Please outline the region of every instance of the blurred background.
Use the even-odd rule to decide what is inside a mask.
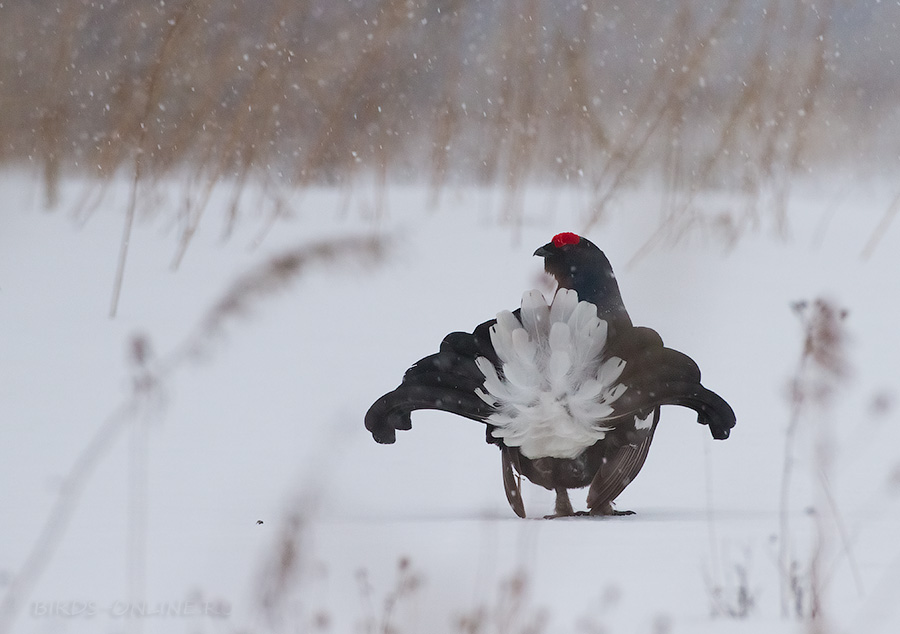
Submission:
[[[668,213],[683,213],[699,191],[742,192],[753,203],[736,220],[758,222],[762,215],[783,226],[784,203],[793,176],[845,173],[852,177],[894,172],[900,149],[898,3],[873,0],[649,0],[641,3],[610,0],[182,0],[19,0],[0,4],[0,163],[41,172],[48,206],[56,205],[60,179],[67,174],[92,175],[101,181],[121,172],[147,182],[175,172],[185,182],[193,214],[205,208],[208,185],[225,179],[236,187],[231,213],[240,211],[239,196],[247,182],[263,183],[276,200],[279,189],[314,184],[347,184],[359,178],[431,184],[437,192],[447,183],[501,184],[514,190],[524,183],[564,183],[585,188],[592,198],[590,225],[621,189],[652,181],[668,191]]]
[[[761,631],[796,632],[775,587],[803,594],[830,587],[844,631],[899,632],[900,555],[892,550],[900,522],[896,368],[898,232],[887,230],[900,209],[900,2],[890,0],[0,0],[0,325],[13,335],[0,339],[0,461],[0,508],[13,510],[0,542],[0,632],[98,631],[91,621],[42,619],[51,600],[202,602],[235,608],[226,623],[104,620],[105,632],[392,631],[396,602],[409,604],[408,631],[488,632],[484,615],[512,613],[527,579],[555,618],[589,618],[577,631],[672,631],[663,616],[691,631],[720,632],[722,622],[702,616],[745,618],[759,596]],[[734,439],[711,448],[707,432],[673,412],[654,439],[654,455],[621,504],[639,510],[638,523],[605,523],[613,539],[595,540],[599,525],[510,521],[494,449],[483,444],[484,429],[426,415],[392,450],[374,444],[361,425],[367,407],[452,330],[466,329],[519,302],[521,290],[547,283],[532,250],[562,229],[588,234],[610,255],[636,323],[651,325],[698,361],[707,380],[740,412]],[[810,348],[803,302],[821,295],[839,316],[849,309],[848,362],[834,365],[834,401],[802,410],[798,393]],[[778,526],[776,508],[794,443],[798,459],[794,529]],[[618,613],[597,611],[609,589],[624,596]],[[552,509],[549,492],[533,491],[528,513]],[[435,447],[463,457],[464,470],[435,457]],[[495,631],[555,631],[524,624]],[[284,627],[258,626],[284,616]]]

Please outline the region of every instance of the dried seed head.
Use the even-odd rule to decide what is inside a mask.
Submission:
[[[129,360],[136,366],[142,368],[146,366],[150,357],[152,352],[149,340],[144,334],[134,334],[130,340],[129,351]]]
[[[849,312],[828,299],[818,298],[812,302],[799,301],[792,304],[791,308],[801,321],[804,331],[804,340],[800,370],[789,385],[789,399],[796,404],[812,403],[823,407],[833,394],[840,381],[846,379],[851,370],[847,359],[846,346],[849,338],[844,324]]]

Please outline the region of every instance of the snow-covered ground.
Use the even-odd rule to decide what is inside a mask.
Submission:
[[[817,500],[825,541],[820,558],[826,632],[896,632],[900,626],[900,432],[898,424],[900,226],[890,227],[869,259],[860,254],[895,193],[887,183],[835,197],[824,187],[809,187],[791,203],[791,236],[781,240],[765,229],[749,233],[730,251],[710,233],[655,247],[627,266],[654,230],[659,194],[625,194],[588,236],[609,255],[634,322],[656,328],[669,346],[688,353],[701,365],[705,384],[729,400],[739,421],[729,441],[714,441],[686,410],[666,408],[645,468],[617,503],[637,515],[604,519],[519,520],[505,504],[497,449],[484,443],[482,426],[441,412],[419,412],[394,446],[376,445],[362,426],[363,414],[374,399],[395,387],[409,364],[434,351],[446,332],[471,329],[500,310],[517,307],[523,290],[549,287],[533,250],[559,231],[581,229],[586,203],[578,193],[529,190],[522,224],[514,228],[500,219],[501,191],[445,190],[436,209],[424,190],[392,188],[383,202],[370,190],[305,192],[290,201],[295,214],[278,222],[256,247],[266,217],[247,214],[229,241],[221,241],[224,200],[215,198],[177,274],[168,268],[176,247],[178,189],[135,225],[118,318],[107,318],[126,193],[114,190],[90,216],[77,218],[67,211],[83,195],[83,183],[69,183],[62,211],[42,211],[38,183],[17,173],[0,175],[0,594],[20,587],[13,632],[608,632],[795,632],[807,626],[779,615],[779,490],[790,409],[786,388],[801,355],[803,331],[790,303],[824,295],[847,309],[849,376],[839,384],[827,410],[807,409],[798,429],[789,532],[803,578],[817,534],[811,505]],[[280,290],[254,298],[240,315],[229,315],[214,336],[198,335],[198,324],[235,281],[284,251],[322,240],[349,240],[376,235],[387,240],[384,259],[313,264]],[[140,378],[131,359],[134,336],[145,337],[160,384],[139,391],[138,408],[125,411]],[[822,500],[810,449],[821,438],[831,438],[832,458],[827,476],[840,522]],[[755,604],[746,619],[711,614],[717,585],[722,605],[738,608],[741,587]],[[552,509],[552,495],[528,484],[525,503],[537,519]],[[203,354],[179,358],[177,350],[201,336]],[[80,480],[78,466],[96,458],[96,469]],[[73,469],[82,490],[65,488]],[[50,516],[67,520],[42,533]],[[715,209],[741,207],[725,196]]]

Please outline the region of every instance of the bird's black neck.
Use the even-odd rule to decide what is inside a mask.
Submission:
[[[580,299],[590,302],[597,306],[598,317],[618,327],[630,327],[632,322],[622,300],[618,285],[613,275],[603,281],[595,279],[582,281],[574,277],[571,288],[577,292]]]
[[[608,322],[613,329],[619,331],[631,327],[632,323],[629,315],[624,305],[616,279],[611,267],[607,260],[604,266],[590,266],[574,267],[562,275],[556,275],[560,287],[571,289],[576,291],[580,300],[587,301],[597,306],[598,317]]]

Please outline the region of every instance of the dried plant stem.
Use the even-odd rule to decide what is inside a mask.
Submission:
[[[173,53],[177,34],[184,18],[197,0],[187,0],[175,13],[169,21],[169,26],[164,37],[151,72],[147,78],[146,91],[146,101],[140,121],[140,130],[136,146],[136,153],[134,159],[134,170],[128,206],[126,212],[125,226],[121,242],[110,307],[110,318],[115,318],[117,312],[137,204],[139,188],[143,179],[145,161],[149,160],[147,153],[147,142],[151,112],[158,104],[158,91],[163,73],[166,69],[170,57]]]
[[[843,552],[847,557],[848,562],[857,592],[861,598],[864,594],[864,588],[861,574],[855,557],[852,551],[852,541],[842,515],[833,495],[825,468],[820,465],[818,472],[820,487],[833,518],[842,544]],[[823,577],[823,586],[829,581],[830,575]]]
[[[803,346],[797,368],[790,381],[790,414],[786,432],[779,512],[779,533],[778,564],[780,576],[780,597],[782,617],[795,616],[808,618],[812,631],[821,632],[825,626],[823,611],[826,586],[824,562],[831,540],[831,527],[824,510],[828,508],[850,562],[857,588],[861,591],[861,582],[850,548],[850,541],[831,491],[827,476],[831,460],[832,441],[826,414],[830,400],[848,371],[844,348],[846,337],[843,321],[847,313],[829,301],[818,299],[811,303],[799,302],[792,306],[803,326]],[[816,498],[813,502],[815,541],[807,566],[803,569],[792,551],[789,501],[792,479],[796,438],[801,419],[813,410],[819,412],[822,419],[816,425],[812,442],[813,474],[818,485],[815,489]]]
[[[802,413],[802,399],[795,391],[792,395],[790,416],[785,434],[784,453],[779,501],[779,538],[778,559],[780,587],[781,613],[784,618],[790,616],[793,593],[791,583],[793,560],[791,549],[790,516],[789,502],[793,471],[794,459],[794,447],[795,439]],[[805,350],[801,357],[798,367],[794,375],[794,381],[799,381],[808,362],[808,350]]]
[[[657,181],[663,185],[664,230],[653,236],[652,244],[707,219],[695,203],[701,193],[715,187],[742,192],[748,204],[715,213],[731,222],[733,236],[766,220],[783,233],[786,229],[785,205],[795,178],[815,162],[830,163],[866,155],[858,131],[886,121],[893,111],[890,89],[871,106],[852,96],[856,79],[840,68],[851,56],[838,56],[848,34],[831,26],[834,2],[676,0],[653,5],[602,0],[557,4],[526,0],[502,3],[449,0],[435,4],[390,0],[354,3],[235,0],[174,0],[163,4],[55,2],[5,3],[0,27],[0,137],[0,160],[7,164],[28,161],[43,168],[47,198],[52,201],[65,170],[109,180],[140,163],[140,188],[167,175],[189,173],[173,265],[176,269],[208,214],[211,192],[225,179],[234,187],[224,211],[229,228],[234,224],[245,187],[333,185],[372,175],[378,186],[392,178],[430,182],[434,203],[447,183],[472,181],[506,187],[501,213],[519,228],[525,189],[533,183],[582,186],[592,199],[583,229],[592,229],[624,189]],[[121,286],[128,250],[123,247],[114,283]]]
[[[864,259],[869,259],[873,254],[878,245],[890,226],[900,209],[900,193],[898,193],[888,207],[874,231],[862,251],[861,256]]]
[[[123,283],[125,269],[136,210],[138,189],[140,184],[140,165],[136,166],[129,196],[129,202],[126,210],[125,223],[121,240],[110,306],[109,316],[111,319],[116,317]]]
[[[139,398],[132,396],[116,409],[103,423],[76,459],[63,481],[56,500],[28,555],[0,603],[0,634],[10,634],[23,602],[28,598],[49,564],[59,545],[80,502],[81,497],[92,474],[118,438],[128,422],[135,415]]]
[[[211,340],[221,334],[228,323],[305,272],[308,266],[318,262],[372,261],[383,255],[383,242],[369,238],[351,239],[302,246],[271,259],[267,264],[238,278],[221,299],[211,307],[196,329],[170,353],[145,370],[145,380],[135,382],[130,393],[100,426],[76,458],[64,479],[58,495],[31,549],[0,603],[0,634],[9,634],[22,607],[46,569],[62,540],[93,473],[129,425],[140,424],[138,418],[147,412],[147,399],[157,388],[169,382],[175,373],[209,354]],[[146,495],[146,425],[139,425],[143,428],[134,432],[134,458],[131,490],[134,495],[132,510],[138,514],[134,521],[143,524]],[[144,526],[129,526],[129,579],[132,591],[140,593],[144,568]]]
[[[147,554],[147,535],[149,483],[149,419],[147,407],[142,407],[142,413],[134,417],[129,427],[129,466],[128,481],[129,491],[126,558],[128,598],[135,605],[145,602],[145,589]],[[131,631],[136,634],[142,630],[143,619],[131,619]],[[153,388],[153,381],[143,384]]]

